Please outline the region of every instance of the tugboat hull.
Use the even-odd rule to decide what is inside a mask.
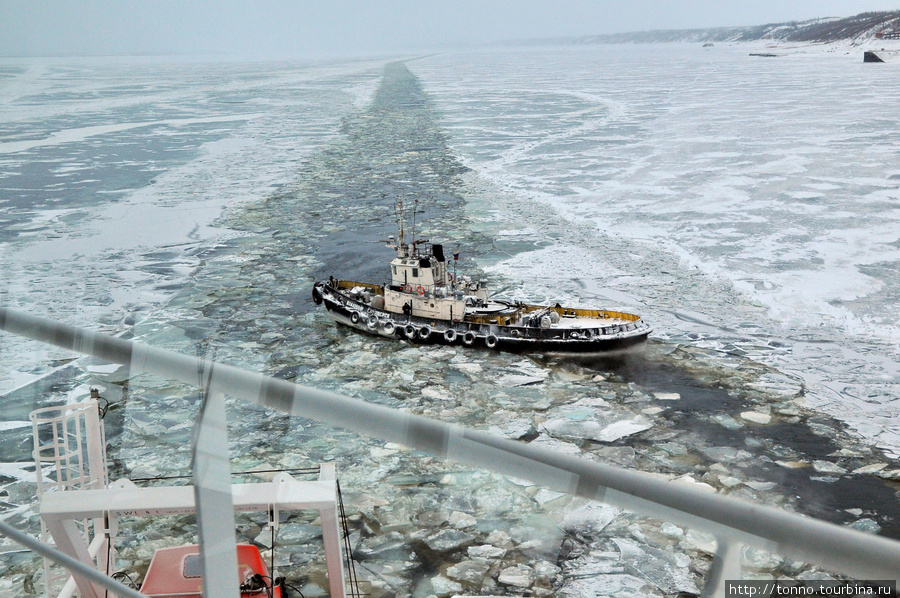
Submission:
[[[652,328],[634,315],[635,320],[612,323],[600,320],[594,325],[580,326],[573,320],[572,325],[552,328],[505,325],[492,322],[489,318],[465,319],[454,321],[394,313],[368,305],[321,281],[314,286],[313,297],[316,303],[323,303],[328,314],[335,322],[368,334],[395,339],[404,339],[412,343],[439,345],[458,345],[521,353],[602,353],[630,349],[645,342]]]

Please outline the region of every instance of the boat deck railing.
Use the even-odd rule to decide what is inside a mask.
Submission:
[[[201,416],[193,450],[196,456],[213,447],[227,447],[223,395],[229,396],[442,457],[532,482],[550,489],[590,499],[711,534],[717,539],[717,550],[707,576],[704,596],[726,596],[726,580],[741,580],[741,546],[748,545],[861,580],[889,580],[896,583],[900,574],[900,545],[897,541],[727,496],[708,493],[689,484],[668,481],[637,471],[628,470],[427,418],[315,388],[295,384],[201,358],[175,353],[0,307],[0,329],[129,367],[132,377],[145,372],[201,387],[206,400],[203,410],[211,418]],[[218,543],[204,544],[204,526],[223,525],[223,512],[215,509],[221,497],[211,489],[229,487],[228,468],[205,470],[204,483],[211,493],[198,493],[197,508],[202,550],[222,554],[223,547]],[[0,532],[46,555],[49,548],[0,521]],[[123,596],[139,595],[108,578],[96,582]],[[212,595],[204,583],[204,595],[237,598],[237,584]],[[206,572],[229,578],[228,571],[216,571],[214,561]],[[64,566],[76,568],[80,562],[59,558]],[[212,510],[218,517],[199,516]]]

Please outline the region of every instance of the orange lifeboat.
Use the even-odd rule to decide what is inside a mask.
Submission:
[[[199,552],[199,546],[195,544],[170,548],[160,549],[155,552],[140,591],[147,596],[157,598],[202,598],[201,560]],[[257,547],[246,544],[237,544],[237,551],[241,598],[264,597],[282,598],[280,586],[275,585]]]

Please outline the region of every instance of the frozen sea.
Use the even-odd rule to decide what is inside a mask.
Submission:
[[[897,359],[900,346],[900,142],[894,134],[900,114],[890,83],[896,72],[896,62],[879,71],[862,63],[858,49],[815,47],[782,49],[776,59],[749,57],[752,45],[708,47],[668,46],[616,46],[437,57],[411,65],[443,111],[454,151],[507,202],[485,208],[499,224],[504,220],[499,207],[520,212],[522,227],[497,233],[528,236],[541,247],[491,264],[492,270],[541,287],[547,298],[563,293],[587,303],[602,300],[630,302],[655,324],[658,338],[715,346],[724,352],[743,352],[805,380],[809,405],[839,417],[893,455],[900,456],[900,370]],[[542,234],[539,206],[570,223],[578,233],[562,239]],[[537,212],[527,228],[531,208]]]
[[[394,63],[376,59],[311,63],[241,63],[164,59],[6,60],[0,63],[0,304],[192,354],[197,352],[258,371],[579,454],[900,538],[894,479],[900,478],[900,276],[900,155],[897,62],[865,65],[855,47],[779,47],[775,58],[750,57],[753,45],[549,47],[446,53]],[[711,558],[707,538],[483,472],[466,470],[396,447],[233,404],[233,468],[298,467],[330,459],[340,464],[361,561],[377,595],[425,596],[445,589],[515,594],[514,573],[559,596],[667,595],[695,591]],[[311,283],[327,275],[379,277],[389,253],[375,241],[390,232],[393,198],[418,199],[429,238],[459,244],[465,266],[480,270],[504,296],[619,308],[639,313],[656,328],[645,353],[614,360],[577,361],[410,346],[337,330],[309,299]],[[107,424],[114,473],[139,477],[185,473],[196,392],[4,335],[0,343],[0,516],[35,531],[28,411],[39,406],[77,400],[95,385],[115,404]],[[41,575],[32,558],[0,538],[0,596],[32,592]],[[159,539],[159,530],[141,526],[119,561],[140,571]],[[280,564],[296,568],[306,596],[317,595],[316,557],[297,547]],[[809,573],[798,565],[753,553],[744,562],[760,578]],[[246,519],[240,532],[256,540],[260,524]],[[303,538],[308,521],[297,519],[296,535]]]

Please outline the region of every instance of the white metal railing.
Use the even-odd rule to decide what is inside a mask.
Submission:
[[[32,423],[33,449],[38,500],[42,501],[46,493],[63,492],[105,488],[108,483],[104,428],[99,421],[98,400],[92,399],[82,403],[36,409],[29,416]],[[80,532],[91,545],[90,556],[97,561],[98,569],[112,568],[113,551],[108,548],[103,519],[83,520],[76,522]],[[71,596],[75,589],[74,581],[67,573],[61,574],[58,568],[54,568],[50,559],[44,558],[45,584],[48,596],[59,592],[59,598]],[[41,518],[41,538],[45,543],[51,540],[45,521]]]
[[[740,572],[740,545],[747,544],[803,562],[814,564],[858,579],[897,580],[900,570],[900,542],[730,497],[708,493],[685,484],[669,482],[644,473],[561,454],[545,449],[346,397],[336,393],[303,386],[229,366],[152,347],[0,307],[0,329],[130,367],[132,377],[145,372],[205,388],[207,396],[220,393],[359,433],[514,477],[526,479],[551,489],[591,499],[713,534],[718,539],[718,551],[710,571],[704,595],[724,595],[725,579],[737,579]]]

